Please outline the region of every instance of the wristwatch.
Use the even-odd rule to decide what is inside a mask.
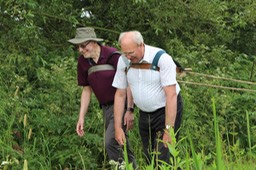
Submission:
[[[130,107],[129,108],[128,106],[127,111],[134,112],[134,108]]]
[[[167,125],[164,127],[168,130],[173,127],[171,125]]]

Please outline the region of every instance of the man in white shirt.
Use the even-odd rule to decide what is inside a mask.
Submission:
[[[151,157],[151,152],[158,151],[161,153],[157,156],[156,160],[161,160],[170,163],[170,154],[166,144],[172,142],[169,133],[170,128],[174,128],[175,133],[180,128],[183,105],[180,93],[180,87],[176,80],[176,66],[171,56],[166,53],[162,54],[157,65],[159,70],[146,69],[141,67],[133,67],[133,65],[144,65],[142,63],[152,63],[157,52],[162,49],[144,44],[143,38],[140,32],[136,31],[122,32],[119,37],[119,42],[123,54],[119,59],[116,74],[112,85],[117,88],[115,96],[114,112],[115,130],[115,138],[120,145],[123,145],[125,141],[125,135],[121,125],[127,87],[129,86],[132,92],[134,102],[140,111],[139,126],[139,130],[143,145],[143,150],[146,156],[147,163],[151,163],[152,155]],[[157,144],[157,139],[164,141]],[[160,131],[160,136],[158,135]]]

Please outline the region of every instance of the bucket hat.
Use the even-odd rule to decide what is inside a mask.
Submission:
[[[80,44],[87,41],[92,40],[90,41],[95,41],[99,42],[104,40],[100,38],[97,38],[96,36],[96,32],[95,34],[94,28],[88,27],[84,27],[80,28],[77,28],[76,33],[76,34],[75,38],[69,40],[67,41],[73,44]]]

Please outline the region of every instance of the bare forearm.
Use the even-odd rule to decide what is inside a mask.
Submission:
[[[122,119],[124,111],[125,102],[126,96],[126,90],[121,89],[117,89],[115,96],[114,109],[114,121],[115,129],[123,127],[122,126]]]
[[[88,87],[84,87],[82,92],[81,97],[80,106],[79,119],[84,119],[86,113],[87,113],[90,101],[91,95],[91,89]]]
[[[127,108],[134,108],[134,103],[132,93],[130,87],[127,87]]]
[[[81,96],[80,109],[79,116],[76,128],[76,131],[79,136],[83,136],[84,134],[84,119],[86,112],[87,114],[89,104],[92,91],[91,93],[91,88],[88,86],[84,86],[82,92]]]
[[[165,125],[171,125],[169,126],[174,127],[175,123],[176,116],[177,112],[177,97],[176,90],[175,86],[170,86],[172,87],[165,87],[168,88],[164,91],[166,91],[166,114]]]
[[[177,97],[174,95],[169,99],[170,101],[167,100],[167,104],[166,117],[165,125],[171,125],[169,126],[174,127],[175,123],[177,108],[177,104],[176,106],[177,101]]]

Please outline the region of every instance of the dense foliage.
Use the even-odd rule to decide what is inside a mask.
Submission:
[[[247,83],[208,77],[187,73],[185,77],[177,77],[181,85],[185,107],[181,132],[182,141],[179,145],[182,159],[190,152],[188,138],[194,143],[195,152],[200,154],[206,170],[210,166],[214,167],[215,144],[212,99],[215,98],[219,129],[223,146],[224,159],[231,167],[251,164],[250,160],[255,159],[256,133],[256,84],[247,84],[256,80],[256,1],[250,0],[198,0],[133,0],[129,1],[119,0],[102,1],[98,0],[84,0],[76,1],[66,0],[46,1],[32,0],[9,0],[0,2],[0,119],[0,144],[1,148],[0,162],[6,162],[0,167],[19,169],[28,164],[29,169],[101,169],[107,168],[106,155],[103,149],[103,125],[102,116],[96,100],[92,103],[86,119],[86,137],[80,138],[76,135],[75,130],[79,107],[81,91],[76,82],[76,58],[78,54],[67,41],[74,36],[76,27],[93,26],[99,36],[105,39],[104,43],[110,45],[117,46],[117,39],[120,32],[128,30],[137,30],[141,31],[147,44],[154,45],[165,49],[177,61],[185,68],[192,68],[193,72],[247,81]],[[140,166],[144,165],[142,157],[137,125],[130,133],[130,138]],[[248,89],[248,91],[221,88],[221,86]],[[204,83],[204,86],[189,84],[185,82]],[[216,88],[208,86],[214,84],[220,87]]]

